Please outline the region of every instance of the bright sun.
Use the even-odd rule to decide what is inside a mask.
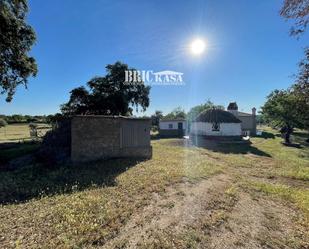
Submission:
[[[190,48],[191,46],[191,52],[195,55],[199,55],[203,53],[205,49],[206,45],[204,41],[200,39],[195,39],[197,40],[192,41]]]

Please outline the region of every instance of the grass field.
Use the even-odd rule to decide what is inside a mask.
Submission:
[[[4,127],[0,128],[0,143],[7,142],[11,142],[27,140],[31,139],[30,134],[29,124],[11,124]],[[42,129],[44,130],[40,130],[43,136],[49,129]],[[45,124],[38,124],[39,127],[47,127],[47,125]]]
[[[14,141],[18,140],[29,139],[30,137],[30,133],[28,124],[14,124],[10,125],[5,126],[7,127],[0,128],[0,142],[9,141]]]
[[[76,166],[65,165],[49,170],[39,165],[32,165],[13,171],[0,172],[0,199],[5,205],[0,206],[0,248],[251,248],[309,248],[309,147],[295,148],[282,145],[280,137],[269,129],[262,137],[252,138],[252,145],[236,144],[226,144],[211,149],[187,146],[183,139],[164,139],[153,141],[153,159],[145,161],[119,159]],[[306,135],[299,133],[296,140],[304,144]]]

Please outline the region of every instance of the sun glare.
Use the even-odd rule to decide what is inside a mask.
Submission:
[[[197,55],[199,55],[203,53],[206,47],[206,45],[204,41],[200,39],[195,39],[197,40],[192,41],[191,46],[191,50],[192,54]]]

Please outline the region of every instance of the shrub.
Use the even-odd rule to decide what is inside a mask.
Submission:
[[[37,155],[38,161],[42,163],[48,167],[55,167],[57,164],[64,163],[70,158],[71,146],[71,118],[64,118],[56,122],[52,130],[48,131],[44,137],[42,143],[42,145]]]
[[[8,124],[7,123],[4,119],[0,119],[0,128],[3,127],[4,127]]]

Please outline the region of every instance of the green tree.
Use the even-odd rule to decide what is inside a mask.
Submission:
[[[151,115],[151,117],[152,125],[155,126],[159,126],[159,122],[161,118],[162,120],[163,116],[163,112],[158,110],[157,109],[153,115]]]
[[[4,119],[0,119],[0,128],[4,127],[8,124],[7,123]]]
[[[29,52],[36,39],[35,34],[31,26],[26,23],[26,15],[28,11],[27,0],[1,0],[0,3],[0,94],[7,94],[6,101],[10,102],[11,101],[18,85],[23,85],[27,88],[27,78],[31,76],[36,76],[37,72],[37,66],[34,58],[28,55]]]
[[[19,114],[15,114],[11,116],[11,122],[14,123],[20,123],[24,121],[25,121],[23,115]]]
[[[299,113],[295,107],[297,102],[296,96],[288,90],[274,90],[271,94],[267,96],[267,100],[262,109],[262,113],[266,121],[275,127],[279,127],[285,138],[285,143],[290,143],[290,137],[295,127],[300,127],[299,117]]]
[[[212,102],[209,100],[207,100],[206,103],[195,106],[190,109],[187,115],[187,118],[189,122],[191,122],[202,112],[211,108],[216,108],[224,110],[224,107],[220,105],[216,105]]]
[[[185,109],[183,109],[180,107],[176,107],[176,108],[171,111],[171,112],[164,116],[164,119],[186,119],[186,114],[184,110]]]
[[[138,112],[140,106],[144,112],[149,105],[149,97],[150,87],[141,82],[134,84],[125,84],[125,70],[135,70],[127,66],[129,65],[118,62],[114,64],[110,64],[106,66],[106,75],[102,77],[96,77],[92,79],[87,83],[88,89],[83,86],[73,89],[71,93],[69,101],[61,106],[61,110],[64,115],[85,114],[121,115],[132,115],[134,106]]]
[[[292,36],[296,36],[301,34],[304,33],[307,26],[309,22],[309,1],[307,0],[284,0],[284,3],[279,14],[283,17],[288,20],[294,20],[294,24],[291,29],[290,33]]]
[[[295,84],[291,87],[291,92],[295,95],[296,101],[296,105],[295,107],[297,111],[298,115],[298,120],[302,127],[301,128],[307,129],[309,132],[309,48],[305,48],[305,57],[299,64],[299,71],[298,71]]]
[[[265,119],[263,114],[260,114],[256,115],[256,120],[257,124],[261,125],[266,123]]]
[[[5,119],[1,118],[0,119],[0,129],[3,127],[7,126],[7,123]],[[4,134],[6,137],[6,131],[4,127]]]

